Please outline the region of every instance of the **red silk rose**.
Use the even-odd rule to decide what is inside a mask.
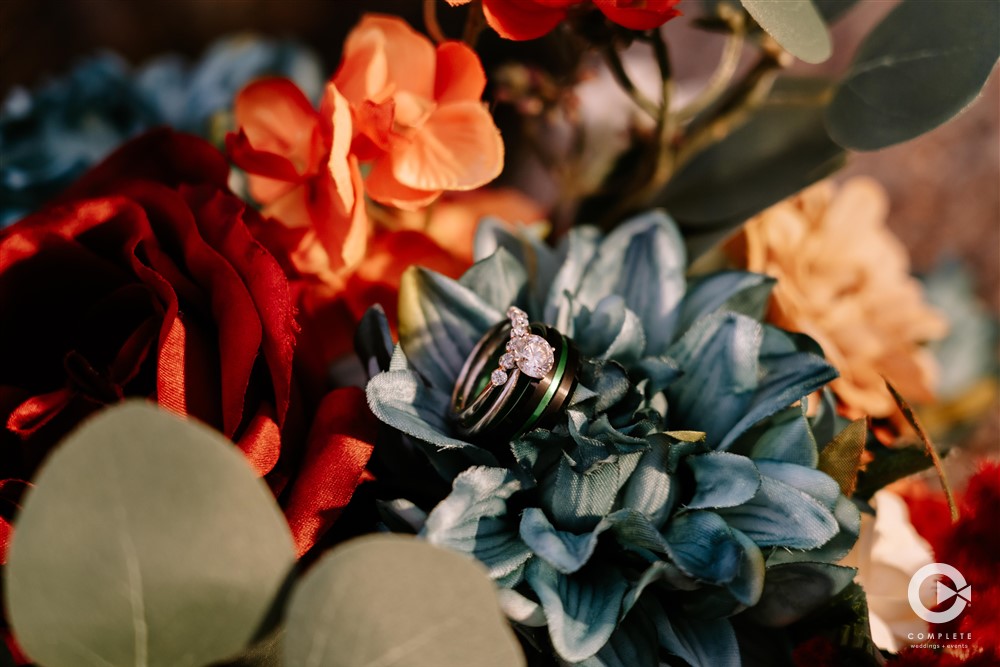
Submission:
[[[609,20],[624,27],[635,30],[648,30],[656,28],[681,14],[675,7],[681,0],[483,0],[483,13],[488,24],[503,38],[517,41],[535,39],[546,35],[569,16],[571,10],[593,5]],[[446,0],[453,6],[468,4],[472,0]]]
[[[132,396],[148,397],[170,411],[200,419],[233,440],[278,496],[293,506],[288,518],[300,552],[304,553],[339,513],[364,473],[374,429],[356,389],[330,393],[315,413],[297,399],[292,374],[297,328],[288,280],[278,263],[251,234],[248,226],[259,215],[227,190],[228,164],[208,142],[162,129],[133,140],[85,176],[53,205],[0,232],[0,420],[0,485],[6,489],[31,478],[50,448],[81,420],[102,407]],[[0,557],[5,549],[9,523],[0,519]],[[314,469],[292,469],[303,461]]]

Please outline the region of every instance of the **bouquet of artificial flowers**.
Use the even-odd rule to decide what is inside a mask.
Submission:
[[[11,93],[0,122],[4,228],[0,233],[0,466],[5,661],[54,667],[144,665],[516,666],[987,665],[999,660],[995,541],[984,525],[1000,506],[1000,467],[988,461],[960,494],[947,484],[945,448],[996,399],[996,326],[953,266],[921,283],[911,275],[906,249],[886,228],[886,195],[873,180],[825,181],[853,150],[874,150],[910,139],[945,122],[975,99],[999,59],[1000,5],[992,1],[905,0],[885,15],[838,79],[801,76],[833,52],[828,26],[851,8],[851,0],[704,2],[597,0],[425,0],[418,29],[401,15],[365,13],[345,38],[339,65],[325,82],[317,58],[296,44],[239,38],[220,42],[194,67],[168,57],[134,69],[107,53],[40,89]],[[668,23],[684,11],[701,30],[725,35],[718,69],[693,93],[676,83]],[[944,530],[915,532],[901,499],[944,516]]]

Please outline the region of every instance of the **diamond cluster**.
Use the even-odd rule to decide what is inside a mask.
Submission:
[[[506,313],[511,323],[511,337],[506,346],[506,351],[499,359],[499,368],[491,373],[491,383],[495,386],[503,385],[508,379],[507,371],[517,368],[523,373],[535,379],[542,379],[548,374],[554,364],[554,349],[543,337],[530,333],[528,314],[512,305]]]

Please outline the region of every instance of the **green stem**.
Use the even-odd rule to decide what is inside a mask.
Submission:
[[[423,20],[428,34],[435,42],[439,44],[447,40],[442,30],[437,17],[437,0],[424,0],[423,5]]]

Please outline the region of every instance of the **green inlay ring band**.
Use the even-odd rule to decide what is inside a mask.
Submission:
[[[530,332],[548,341],[554,353],[555,362],[543,378],[534,378],[516,369],[512,370],[507,381],[503,385],[484,384],[484,379],[502,352],[510,330],[510,324],[502,322],[489,329],[473,349],[462,368],[453,390],[451,416],[455,429],[462,438],[485,443],[496,443],[498,448],[505,448],[509,440],[558,417],[576,385],[579,355],[572,341],[553,328],[539,323],[530,324]]]

